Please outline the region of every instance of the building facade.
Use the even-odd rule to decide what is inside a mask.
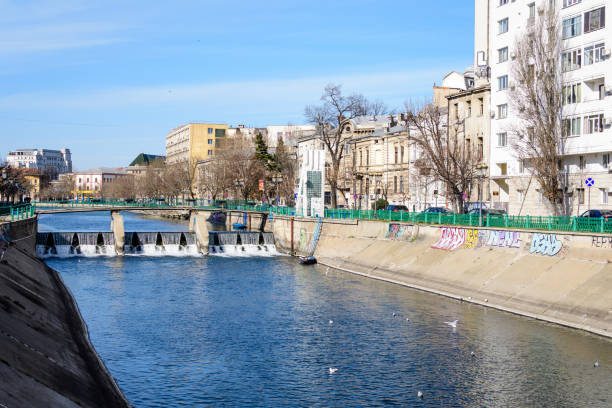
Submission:
[[[76,199],[98,197],[102,190],[103,185],[127,174],[123,169],[115,168],[107,168],[101,167],[74,173],[75,190],[74,195]]]
[[[212,157],[218,144],[222,142],[226,136],[228,127],[226,124],[200,123],[190,123],[174,129],[166,135],[166,164],[170,165],[174,164],[187,162],[191,166],[195,166],[198,161]]]
[[[8,153],[7,160],[7,166],[15,168],[31,168],[36,169],[46,174],[52,179],[57,179],[59,174],[68,173],[72,172],[72,168],[71,153],[69,149],[52,150],[48,149],[19,149]]]
[[[531,175],[528,164],[518,159],[512,148],[512,128],[519,120],[511,105],[511,92],[516,83],[511,73],[516,54],[513,49],[517,38],[525,35],[530,25],[542,18],[549,4],[554,6],[560,20],[559,34],[563,40],[559,58],[561,64],[563,91],[562,121],[564,134],[562,159],[559,165],[565,176],[568,188],[566,193],[571,206],[571,215],[578,215],[587,209],[590,193],[591,207],[612,209],[612,201],[609,196],[612,185],[610,158],[612,151],[612,61],[610,57],[612,44],[612,32],[610,26],[610,2],[603,0],[515,0],[476,0],[476,9],[488,10],[488,19],[477,13],[475,33],[480,36],[487,31],[485,24],[489,27],[487,41],[475,38],[484,56],[480,64],[490,69],[491,83],[491,134],[492,143],[490,154],[493,201],[506,206],[511,214],[550,215],[551,207],[542,196],[538,184]],[[586,188],[584,181],[588,176],[596,180],[594,188]]]

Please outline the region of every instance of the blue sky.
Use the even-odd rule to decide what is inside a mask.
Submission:
[[[452,70],[462,71],[472,62],[474,2],[466,0],[404,1],[317,0],[305,1],[176,1],[0,0],[0,156],[15,148],[71,148],[75,170],[99,166],[126,166],[139,152],[165,154],[165,134],[174,127],[194,120],[259,126],[303,123],[304,105],[318,103],[324,85],[331,82],[341,84],[347,93],[358,92],[398,110],[407,99],[431,96],[431,86]]]

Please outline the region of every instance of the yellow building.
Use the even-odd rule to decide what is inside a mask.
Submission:
[[[214,156],[215,150],[226,136],[228,127],[227,124],[199,123],[191,123],[175,128],[166,135],[166,164],[170,165],[184,162],[188,162],[191,167],[195,167],[198,161],[208,159]]]

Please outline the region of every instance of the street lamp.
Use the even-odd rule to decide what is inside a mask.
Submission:
[[[272,178],[272,182],[273,182],[275,186],[276,198],[276,205],[278,206],[279,195],[278,186],[283,180],[283,176],[278,173],[276,173]]]
[[[239,197],[239,193],[242,191],[240,191],[245,184],[243,179],[237,179],[235,182],[236,189],[237,193],[238,198]]]
[[[482,184],[487,172],[488,167],[485,163],[481,163],[476,166],[477,177],[479,180],[479,227],[483,226],[482,225],[482,191],[483,189]]]

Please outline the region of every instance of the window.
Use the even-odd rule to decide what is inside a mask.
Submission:
[[[563,6],[564,8],[567,7],[580,3],[581,3],[581,0],[563,0]]]
[[[508,47],[503,47],[505,48],[498,49],[498,63],[502,63],[508,60]]]
[[[602,166],[605,168],[603,169],[607,169],[610,163],[610,154],[608,153],[602,155]]]
[[[401,152],[400,155],[401,163],[405,162],[404,161],[404,146],[401,146],[401,150],[400,148]]]
[[[527,5],[528,9],[528,18],[531,20],[535,19],[535,3],[531,3]]]
[[[397,145],[394,149],[394,163],[398,163],[398,148]]]
[[[562,35],[563,39],[568,39],[580,35],[582,30],[582,16],[580,15],[574,17],[563,20],[563,26]]]
[[[403,176],[400,176],[399,181],[399,191],[400,193],[404,193],[403,180]]]
[[[563,136],[565,137],[580,136],[581,132],[581,120],[580,116],[575,118],[571,118],[563,119],[562,125],[563,127]]]
[[[586,162],[585,157],[581,155],[580,157],[579,155],[579,169],[580,171],[584,171],[586,167]]]
[[[479,98],[479,116],[483,116],[484,114],[484,98]]]
[[[208,134],[212,134],[213,132],[213,128],[209,128],[207,129],[208,133]]]
[[[605,7],[601,7],[601,8],[584,13],[584,32],[587,33],[598,30],[605,27]]]
[[[608,204],[608,190],[605,188],[600,188],[601,196],[601,204]]]
[[[508,3],[508,0],[499,0],[499,6],[502,6]]]
[[[498,35],[501,34],[508,32],[508,18],[503,19],[498,21]]]
[[[522,202],[524,201],[524,191],[522,190],[517,190],[519,202],[523,203]]]
[[[584,65],[590,65],[599,62],[601,62],[603,58],[603,54],[605,43],[601,43],[591,46],[585,47],[584,52]]]
[[[471,105],[471,101],[466,101],[466,117],[471,117],[472,110]]]
[[[498,90],[506,90],[508,87],[508,77],[509,76],[506,75],[498,77]]]
[[[581,102],[581,83],[576,83],[578,84],[567,85],[562,88],[562,101],[563,105],[573,104]]]
[[[225,129],[215,129],[215,137],[224,137],[226,133]]]
[[[507,133],[505,132],[501,132],[503,133],[498,133],[498,147],[505,147],[507,144]]]
[[[213,154],[213,150],[208,150],[208,156],[212,156]]]
[[[598,115],[592,115],[584,117],[584,126],[585,134],[591,134],[596,133],[603,132],[603,113]]]
[[[213,139],[208,139],[208,145],[213,145],[214,142]]]
[[[507,117],[507,104],[497,105],[498,111],[498,119],[503,119]]]
[[[562,68],[563,72],[575,70],[581,68],[581,49],[578,49],[562,53]]]
[[[478,156],[478,160],[482,160],[483,158],[484,150],[484,146],[483,139],[484,138],[480,137],[478,139],[478,152],[477,150]]]
[[[397,186],[398,188],[397,177],[398,176],[394,176],[394,193],[397,193],[398,191]]]

